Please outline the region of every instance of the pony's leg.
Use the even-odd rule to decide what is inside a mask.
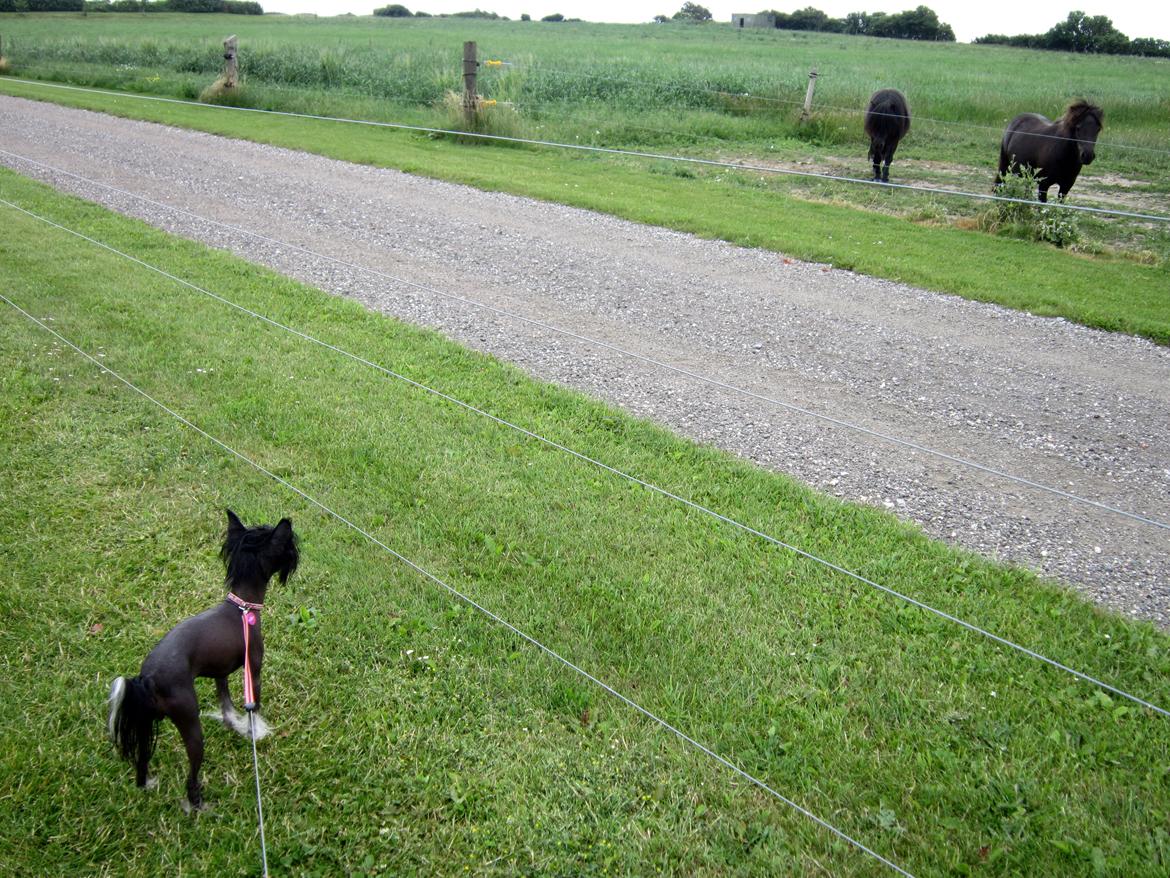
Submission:
[[[879,161],[875,160],[873,163],[873,181],[881,181],[881,167]]]
[[[204,751],[204,740],[199,715],[197,698],[193,689],[180,695],[171,704],[168,714],[180,732],[186,751],[189,763],[189,769],[186,788],[188,797],[183,809],[188,812],[203,810],[202,788],[199,777]]]
[[[215,678],[218,701],[221,711],[221,718],[225,727],[243,736],[248,736],[248,724],[246,719],[238,713],[230,694],[227,677]]]
[[[1041,203],[1046,203],[1048,199],[1048,186],[1041,185],[1038,189],[1038,198]]]
[[[889,183],[889,175],[890,161],[888,160],[883,163],[881,178],[881,182],[885,183]]]

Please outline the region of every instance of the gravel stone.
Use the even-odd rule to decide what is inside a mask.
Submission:
[[[1147,341],[988,305],[580,210],[266,146],[0,96],[0,148],[198,215],[186,215],[0,154],[3,165],[174,233],[215,246],[516,364],[535,377],[569,386],[851,501],[869,504],[918,525],[935,538],[1063,580],[1107,607],[1170,629],[1170,531],[1058,496],[825,420],[848,422],[1166,523],[1170,515],[1170,352]],[[509,311],[823,416],[817,418],[474,305]],[[291,244],[394,276],[394,281],[298,251]],[[261,233],[262,240],[197,217]]]

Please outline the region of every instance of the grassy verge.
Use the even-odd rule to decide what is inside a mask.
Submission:
[[[210,727],[206,779],[213,812],[191,821],[178,810],[183,761],[175,732],[165,727],[156,759],[161,789],[140,796],[103,737],[103,699],[110,676],[135,670],[146,650],[174,621],[220,597],[215,538],[228,505],[250,522],[291,514],[303,540],[303,570],[269,595],[265,709],[277,732],[260,749],[270,851],[278,871],[305,875],[362,874],[884,874],[882,869],[448,597],[305,502],[180,425],[6,307],[0,313],[1,494],[0,613],[0,866],[10,875],[253,872],[258,854],[246,742]],[[4,207],[0,290],[165,403],[843,829],[917,873],[1162,875],[1170,858],[1170,723],[1161,719],[548,449],[393,382]],[[1156,701],[1170,704],[1170,640],[1012,570],[942,547],[884,513],[839,503],[443,341],[249,265],[0,172],[1,195],[284,322],[389,366]]]
[[[748,246],[762,247],[856,271],[1044,315],[1063,317],[1089,326],[1145,336],[1160,343],[1170,343],[1170,273],[1165,266],[1141,265],[1126,259],[1090,258],[1034,244],[951,228],[940,228],[851,207],[780,196],[784,182],[739,173],[692,173],[672,165],[665,169],[641,160],[615,160],[554,151],[491,145],[468,146],[415,134],[322,121],[257,114],[219,108],[158,103],[135,98],[63,91],[0,79],[2,92],[319,153],[337,158],[457,181],[479,187],[557,201]]]

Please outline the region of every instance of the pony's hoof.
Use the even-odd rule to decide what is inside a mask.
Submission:
[[[139,788],[145,791],[151,791],[158,787],[158,781],[156,777],[150,775],[146,780]]]
[[[204,813],[210,810],[208,805],[205,801],[201,801],[197,804],[193,804],[185,798],[181,800],[180,805],[185,814],[190,815]]]

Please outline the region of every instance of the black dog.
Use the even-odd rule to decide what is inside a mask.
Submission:
[[[259,617],[269,580],[278,573],[282,584],[295,571],[299,559],[297,538],[287,517],[274,526],[245,527],[233,511],[227,510],[228,526],[221,553],[227,569],[226,584],[230,592],[223,602],[176,625],[147,656],[137,677],[114,679],[109,698],[108,733],[124,758],[135,763],[137,786],[145,788],[154,784],[147,774],[160,720],[168,716],[181,733],[189,761],[186,808],[202,810],[202,788],[198,777],[203,757],[203,735],[194,680],[197,676],[214,678],[225,726],[247,736],[249,724],[237,713],[229,693],[227,677],[245,664],[245,626],[249,626],[248,655],[253,683],[252,701],[244,706],[250,712],[259,709],[263,644]],[[257,738],[267,733],[267,727],[257,714],[253,714]]]

